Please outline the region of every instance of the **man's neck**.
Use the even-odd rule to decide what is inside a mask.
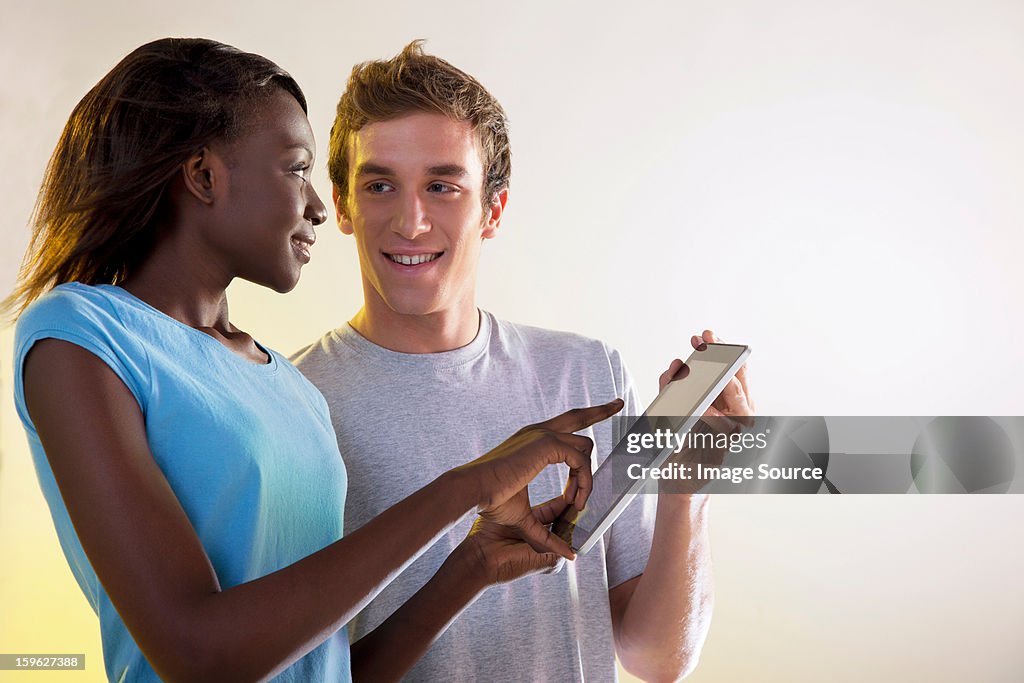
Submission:
[[[471,299],[466,304],[450,309],[423,315],[398,313],[386,306],[365,305],[349,322],[355,330],[366,339],[389,350],[412,354],[435,353],[453,350],[468,345],[477,336],[480,325],[480,313]]]

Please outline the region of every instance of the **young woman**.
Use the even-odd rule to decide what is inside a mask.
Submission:
[[[572,551],[543,526],[569,503],[581,508],[590,489],[590,441],[573,433],[618,411],[621,402],[583,409],[525,428],[491,452],[444,475],[342,540],[346,475],[323,397],[283,358],[231,324],[224,289],[238,277],[284,292],[294,287],[327,211],[308,181],[315,150],[302,93],[290,76],[268,60],[206,39],[164,39],[139,47],[107,74],[74,109],[52,157],[39,198],[32,242],[20,285],[5,305],[21,312],[15,334],[16,399],[42,487],[72,571],[100,619],[107,676],[116,681],[157,680],[347,680],[353,672],[377,679],[398,678],[453,617],[487,585],[549,567]],[[350,648],[343,625],[423,548],[471,510],[481,514],[473,531],[428,584],[370,636]],[[564,461],[571,469],[565,496],[531,511],[525,486],[545,465]]]

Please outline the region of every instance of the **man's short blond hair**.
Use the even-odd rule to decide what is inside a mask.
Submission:
[[[421,40],[414,40],[392,59],[364,62],[354,67],[337,107],[336,117],[330,133],[328,166],[329,176],[339,195],[341,205],[345,206],[348,196],[348,144],[352,135],[370,123],[390,120],[417,111],[440,113],[454,120],[470,122],[478,137],[484,173],[482,201],[485,209],[496,194],[509,186],[511,167],[511,156],[506,115],[498,101],[474,78],[442,59],[424,53]]]

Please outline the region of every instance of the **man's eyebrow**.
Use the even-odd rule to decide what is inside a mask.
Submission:
[[[468,171],[460,165],[456,164],[445,164],[443,165],[429,167],[427,170],[427,175],[438,176],[443,176],[459,178],[468,175]]]
[[[370,162],[364,162],[359,165],[356,170],[356,176],[373,175],[380,175],[389,176],[394,175],[394,171],[387,167]]]
[[[287,146],[286,149],[290,150],[293,149],[301,149],[306,151],[310,156],[314,156],[312,149],[307,145],[303,143],[295,143]]]

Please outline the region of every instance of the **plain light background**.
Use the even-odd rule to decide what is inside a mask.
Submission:
[[[427,38],[426,48],[475,75],[501,100],[511,119],[514,162],[510,204],[498,237],[484,245],[479,304],[506,319],[598,336],[622,350],[647,401],[670,358],[689,353],[689,335],[711,326],[725,339],[752,345],[751,383],[760,414],[891,415],[1022,414],[1024,324],[1021,315],[1024,197],[1024,6],[1017,2],[837,1],[625,3],[281,3],[13,2],[5,1],[0,35],[2,150],[0,290],[9,291],[28,236],[27,223],[46,161],[73,106],[123,55],[144,42],[166,35],[211,37],[265,55],[290,70],[306,91],[320,151],[313,180],[322,197],[330,196],[323,155],[334,106],[354,62],[394,55],[409,39]],[[1018,638],[1024,627],[1022,497],[739,497],[716,497],[711,518],[717,594],[714,622],[694,681],[1020,680],[1024,669]],[[49,680],[96,680],[102,675],[97,623],[66,567],[40,494],[11,398],[11,328],[0,331],[3,394],[0,417],[0,652],[87,652],[89,672],[53,674]],[[338,233],[331,216],[296,291],[284,297],[243,283],[231,287],[232,321],[269,345],[288,353],[348,319],[362,303],[354,244]],[[0,679],[25,680],[31,676],[0,673]]]

